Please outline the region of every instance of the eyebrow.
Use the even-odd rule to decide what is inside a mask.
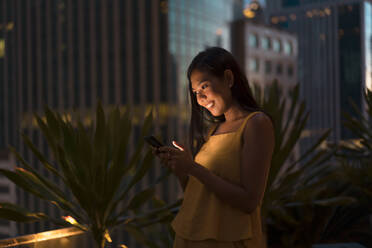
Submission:
[[[198,86],[199,85],[204,82],[209,80],[206,78],[204,78],[198,82]],[[192,90],[195,90],[193,87]]]

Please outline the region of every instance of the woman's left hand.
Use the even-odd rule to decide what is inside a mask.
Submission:
[[[186,174],[190,174],[190,172],[195,165],[192,156],[191,152],[184,145],[177,143],[175,140],[171,143],[177,148],[169,147],[160,147],[159,150],[161,152],[159,156],[163,157],[168,160],[168,165],[172,170],[181,172],[182,173]]]

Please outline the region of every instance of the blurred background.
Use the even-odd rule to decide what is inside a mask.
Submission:
[[[130,106],[134,113],[133,123],[141,123],[144,114],[152,107],[155,114],[154,132],[168,144],[173,139],[185,142],[190,112],[186,74],[187,66],[198,52],[210,46],[220,46],[232,52],[246,73],[250,83],[264,87],[276,80],[285,89],[280,97],[287,97],[289,90],[299,83],[300,87],[300,98],[305,100],[310,117],[297,149],[298,153],[308,148],[316,136],[331,128],[332,132],[326,140],[331,143],[354,139],[353,134],[342,126],[342,111],[353,113],[348,99],[353,101],[360,110],[364,108],[362,93],[366,88],[372,89],[371,73],[372,17],[371,1],[365,0],[142,0],[0,0],[0,167],[14,168],[14,160],[7,148],[10,143],[36,168],[52,179],[50,173],[40,166],[21,140],[20,133],[27,134],[44,154],[49,154],[48,147],[33,119],[33,113],[42,113],[44,105],[65,114],[68,120],[78,110],[86,124],[91,124],[91,115],[100,99],[106,109],[117,104],[121,107]],[[18,203],[26,208],[60,216],[59,210],[17,189],[4,178],[0,178],[0,199]],[[18,224],[0,220],[0,238],[4,238],[39,232],[56,228],[47,222],[29,224]],[[179,198],[181,190],[174,177],[157,187],[157,192],[165,202]],[[138,128],[134,125],[133,143],[140,138]],[[124,233],[117,239],[130,243]]]

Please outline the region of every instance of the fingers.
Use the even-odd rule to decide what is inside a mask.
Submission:
[[[176,148],[164,146],[163,147],[159,147],[158,150],[160,152],[173,152],[178,151]]]

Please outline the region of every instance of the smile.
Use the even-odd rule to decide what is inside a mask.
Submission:
[[[206,108],[208,108],[208,109],[214,106],[214,102],[209,103],[207,106],[206,104]]]

